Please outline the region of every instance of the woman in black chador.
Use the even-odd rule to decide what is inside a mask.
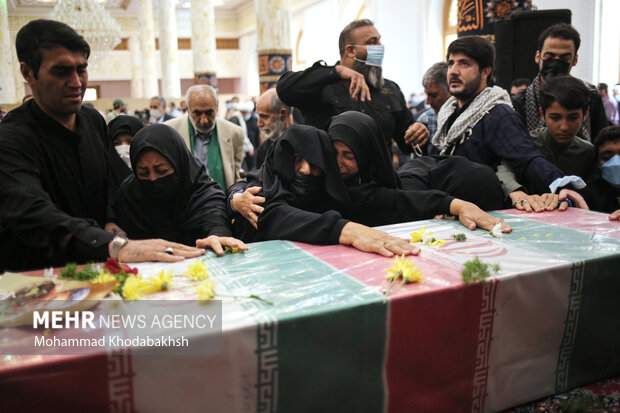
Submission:
[[[131,145],[130,156],[133,174],[123,182],[119,189],[114,207],[117,222],[130,238],[137,239],[160,238],[188,245],[213,248],[218,253],[223,252],[221,247],[225,245],[247,249],[243,243],[231,237],[224,193],[218,184],[207,175],[204,164],[191,154],[177,131],[165,125],[157,124],[142,128],[135,136]]]

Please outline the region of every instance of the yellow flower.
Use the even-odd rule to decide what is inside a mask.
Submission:
[[[124,299],[129,300],[138,300],[143,293],[142,290],[142,281],[140,277],[134,275],[127,278],[123,286],[122,291],[122,295]]]
[[[171,271],[167,272],[162,269],[158,272],[157,276],[153,277],[149,277],[148,279],[142,280],[142,291],[145,293],[151,293],[169,289],[172,284],[172,275]]]
[[[241,251],[238,247],[234,247],[226,246],[224,248],[224,253],[227,254],[235,254]]]
[[[424,225],[424,226],[416,231],[415,231],[410,234],[411,238],[410,243],[417,243],[422,241],[422,237],[423,237],[426,225]]]
[[[446,242],[446,240],[445,239],[441,239],[437,240],[433,238],[433,241],[431,242],[431,246],[435,247],[436,246],[440,247],[444,245]]]
[[[91,283],[96,284],[105,283],[117,280],[114,275],[105,270],[100,270],[99,275],[91,280]]]
[[[392,261],[393,267],[386,270],[387,273],[385,277],[389,281],[393,281],[402,278],[404,283],[411,283],[420,281],[424,278],[421,273],[417,268],[413,262],[406,260],[404,255],[402,255],[399,260],[398,256]]]
[[[192,280],[197,281],[201,281],[209,277],[208,268],[203,261],[198,260],[193,263],[189,264],[187,269],[188,273]]]
[[[206,301],[215,298],[215,283],[211,280],[206,280],[201,283],[192,289],[198,290],[198,300]]]

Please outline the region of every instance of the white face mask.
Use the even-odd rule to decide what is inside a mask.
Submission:
[[[355,60],[362,62],[370,66],[377,66],[381,68],[384,55],[384,45],[353,45],[356,47],[365,47],[367,51],[367,56],[365,61],[355,58]]]
[[[162,116],[162,112],[160,110],[156,109],[151,109],[150,112],[150,116],[155,119],[158,119]]]
[[[125,163],[131,169],[132,169],[130,159],[130,145],[117,145],[119,146],[115,146],[115,148],[119,156]]]

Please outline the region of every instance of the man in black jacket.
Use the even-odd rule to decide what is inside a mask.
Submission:
[[[0,126],[0,236],[0,272],[7,270],[17,271],[63,265],[69,262],[103,261],[109,256],[127,262],[150,261],[176,261],[201,255],[204,250],[160,240],[128,241],[120,228],[113,224],[108,214],[107,145],[105,119],[95,110],[81,105],[87,85],[88,76],[87,69],[90,47],[83,38],[67,25],[52,20],[33,20],[21,29],[16,36],[16,47],[22,75],[32,90],[34,98],[8,114]],[[173,256],[166,252],[166,248],[172,248]]]
[[[277,86],[277,94],[282,101],[301,110],[307,124],[325,130],[331,117],[350,110],[366,113],[376,121],[386,141],[388,148],[392,147],[393,139],[404,153],[411,153],[413,149],[412,144],[424,145],[429,139],[428,130],[419,123],[414,126],[413,116],[407,107],[402,93],[398,85],[382,76],[383,46],[380,41],[381,37],[371,20],[363,19],[352,22],[344,28],[339,37],[339,48],[341,60],[333,66],[328,66],[322,61],[316,62],[313,66],[302,72],[287,72],[279,80]]]

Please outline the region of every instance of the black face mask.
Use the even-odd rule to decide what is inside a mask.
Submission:
[[[171,202],[174,200],[174,196],[178,189],[179,185],[179,180],[178,176],[175,172],[171,174],[153,181],[148,180],[138,179],[139,186],[142,193],[146,198],[163,202]]]
[[[296,174],[290,185],[291,192],[296,196],[296,205],[305,205],[318,199],[318,196],[324,191],[324,177],[322,176]]]
[[[543,61],[541,72],[542,78],[546,80],[555,77],[568,74],[570,69],[570,63],[560,59],[547,59]]]

